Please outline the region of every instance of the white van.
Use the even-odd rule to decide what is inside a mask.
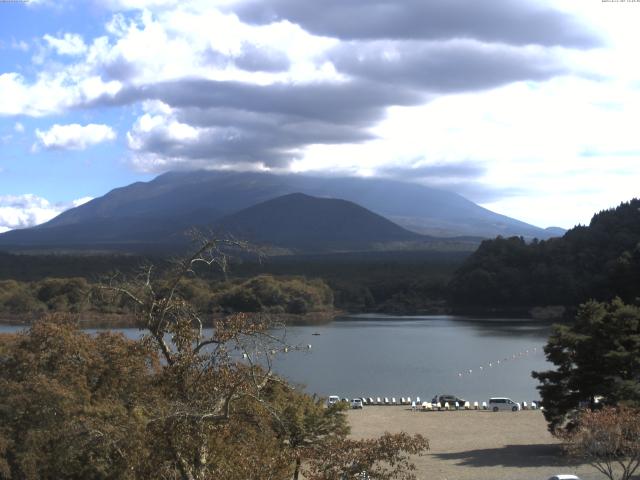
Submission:
[[[506,410],[517,411],[521,410],[521,406],[519,403],[515,402],[508,398],[504,397],[493,397],[495,398],[490,398],[488,406],[489,409],[495,412],[502,410]]]
[[[327,400],[327,405],[329,406],[337,403],[340,401],[340,397],[339,397],[335,395],[330,395]]]

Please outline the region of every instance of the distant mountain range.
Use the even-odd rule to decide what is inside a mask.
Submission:
[[[494,237],[498,235],[546,238],[563,233],[552,229],[545,230],[487,210],[456,194],[411,183],[380,179],[341,177],[319,177],[254,173],[198,171],[166,173],[149,182],[138,182],[112,191],[81,206],[68,210],[45,224],[33,228],[11,231],[0,235],[0,249],[72,249],[161,251],[187,244],[186,231],[193,227],[223,230],[253,241],[294,251],[323,251],[364,250],[392,245],[415,248],[419,245],[444,241],[430,237]],[[480,238],[454,240],[477,244]]]

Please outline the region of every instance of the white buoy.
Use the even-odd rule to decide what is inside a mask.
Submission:
[[[307,346],[307,349],[311,349],[312,347],[311,343],[310,345],[309,343]]]

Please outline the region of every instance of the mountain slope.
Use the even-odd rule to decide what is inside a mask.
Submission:
[[[284,195],[298,192],[317,197],[339,198],[354,202],[411,230],[428,235],[441,236],[467,235],[488,237],[520,235],[526,237],[547,238],[556,234],[523,222],[487,210],[457,194],[413,183],[373,178],[339,177],[318,177],[299,175],[275,175],[266,173],[198,171],[194,172],[168,172],[147,183],[140,182],[114,190],[103,196],[74,209],[65,212],[41,227],[45,228],[98,218],[144,217],[150,215],[156,217],[173,217],[179,215],[192,223],[200,222],[200,217],[192,211],[195,204],[200,209],[208,209],[206,221],[214,220],[261,202]]]
[[[404,229],[381,216],[351,202],[338,199],[321,199],[298,193],[278,197],[248,208],[222,219],[216,226],[220,229],[261,244],[268,244],[308,251],[362,250],[369,249],[378,244],[393,242],[406,242],[422,240],[422,236]]]
[[[471,236],[486,237],[520,235],[526,237],[548,238],[550,233],[526,223],[497,214],[481,207],[456,194],[412,183],[372,178],[336,177],[315,177],[299,175],[276,175],[264,173],[198,171],[194,172],[171,172],[161,175],[149,182],[138,182],[112,191],[83,205],[67,211],[50,221],[35,228],[13,231],[0,235],[0,248],[101,248],[110,249],[117,246],[142,250],[165,249],[169,245],[180,245],[188,241],[183,233],[191,227],[208,227],[235,213],[271,199],[298,192],[317,197],[342,199],[353,202],[414,232],[435,236]]]

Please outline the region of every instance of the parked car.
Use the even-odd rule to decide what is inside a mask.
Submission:
[[[577,476],[572,474],[559,474],[551,477],[547,480],[579,480],[581,479]]]
[[[337,403],[341,400],[340,399],[338,396],[334,395],[330,395],[327,400],[327,405],[329,406]]]
[[[521,406],[519,403],[515,402],[508,398],[504,397],[494,397],[489,400],[488,408],[492,411],[497,412],[501,410],[510,410],[515,412],[521,410]]]
[[[351,408],[354,409],[362,409],[363,407],[363,403],[361,398],[355,398],[351,400]]]
[[[466,400],[459,398],[454,395],[443,395],[437,396],[437,394],[431,402],[435,404],[439,404],[442,407],[444,407],[445,403],[448,403],[451,408],[455,407],[456,401],[460,405],[458,406],[463,407],[466,401]]]

